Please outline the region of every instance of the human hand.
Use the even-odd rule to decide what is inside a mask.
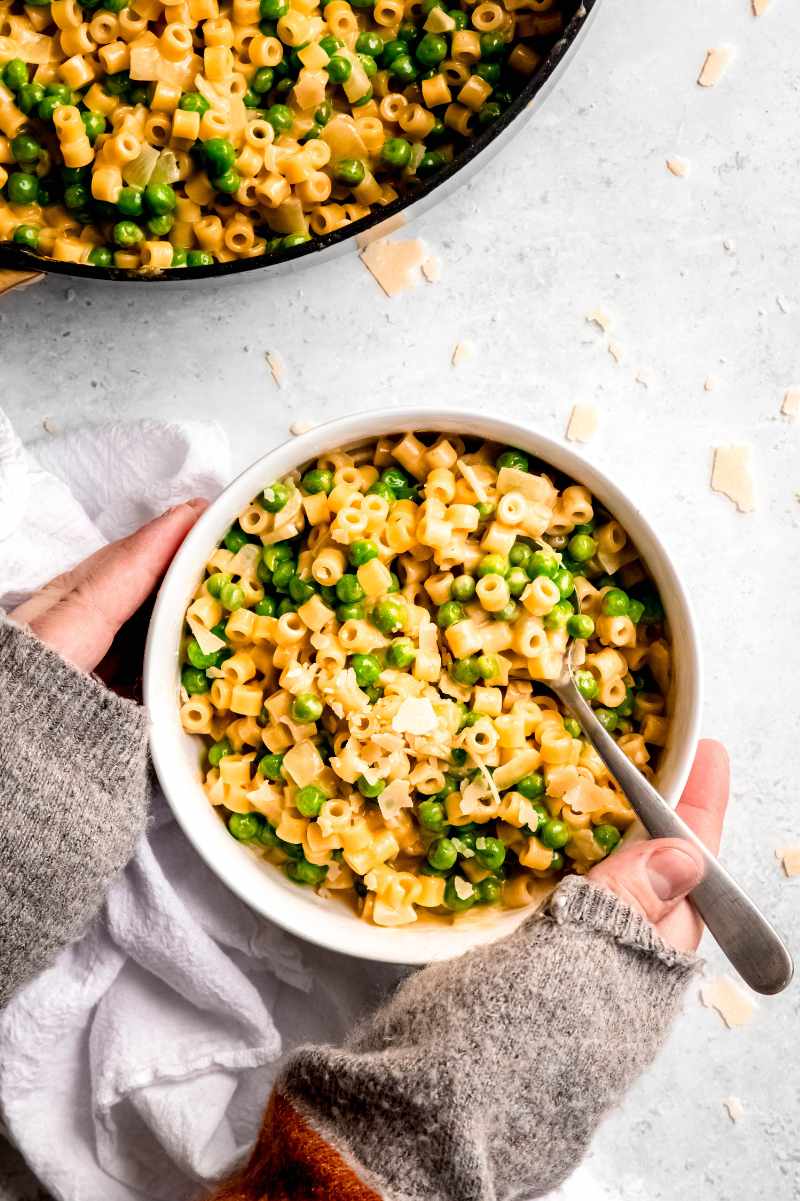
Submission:
[[[614,853],[588,873],[589,879],[613,891],[632,908],[642,913],[654,926],[663,940],[681,951],[694,951],[699,944],[704,924],[686,896],[702,878],[704,869],[703,858],[699,850],[687,840],[665,838],[638,843]],[[729,792],[729,764],[726,749],[717,741],[703,740],[699,746],[689,779],[677,808],[677,813],[714,854],[718,851]]]
[[[120,674],[136,680],[129,674],[133,665],[138,676],[141,667],[140,640],[144,628],[123,635],[117,649],[123,653],[109,656],[112,645],[125,624],[134,616],[153,591],[183,539],[207,505],[206,500],[196,499],[173,508],[127,537],[109,545],[50,582],[10,613],[11,619],[20,624],[27,624],[35,635],[64,658],[85,672],[97,669],[106,682],[114,686]],[[132,689],[125,687],[117,690],[127,693]]]

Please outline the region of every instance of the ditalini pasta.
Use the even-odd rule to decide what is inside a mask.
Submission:
[[[0,240],[12,240],[47,257],[97,266],[153,271],[272,254],[354,223],[449,164],[475,133],[498,119],[564,30],[560,0],[465,0],[449,10],[438,0],[229,0],[82,0],[0,0]]]
[[[639,770],[650,776],[667,737],[670,651],[660,599],[626,533],[584,487],[563,479],[518,451],[458,438],[408,433],[332,453],[263,489],[213,552],[186,616],[181,716],[184,729],[204,738],[203,786],[234,836],[283,866],[292,881],[348,896],[365,918],[385,927],[414,922],[420,910],[452,916],[478,905],[520,906],[528,903],[536,877],[556,879],[564,870],[583,872],[614,849],[634,813],[572,717],[564,715],[546,683],[558,676],[570,640],[580,690]]]

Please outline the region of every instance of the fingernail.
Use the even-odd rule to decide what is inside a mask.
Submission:
[[[653,852],[646,864],[646,871],[652,887],[659,899],[666,902],[685,895],[699,882],[702,870],[693,857],[688,853],[676,848],[665,848]]]

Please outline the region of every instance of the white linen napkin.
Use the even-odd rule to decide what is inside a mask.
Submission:
[[[298,941],[248,909],[204,865],[174,822],[161,795],[155,796],[151,828],[124,874],[111,886],[105,908],[81,940],[61,952],[54,964],[20,990],[0,1014],[0,1122],[46,1189],[59,1201],[186,1201],[235,1166],[255,1136],[279,1055],[301,1041],[340,1041],[357,1018],[399,977],[399,969],[348,959]],[[0,409],[0,605],[9,608],[48,579],[167,508],[193,496],[216,496],[229,474],[228,438],[219,426],[197,422],[141,422],[87,428],[22,447]],[[558,1195],[566,1201],[611,1201],[582,1168]]]

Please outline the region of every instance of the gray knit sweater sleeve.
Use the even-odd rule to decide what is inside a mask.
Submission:
[[[0,1006],[64,944],[76,938],[100,906],[109,882],[130,858],[137,837],[145,823],[148,787],[146,717],[143,709],[119,697],[61,660],[51,649],[0,616]]]
[[[698,959],[675,951],[660,940],[650,924],[607,891],[575,875],[560,885],[545,916],[529,920],[509,938],[413,975],[343,1049],[305,1047],[292,1055],[277,1091],[308,1126],[340,1153],[369,1191],[364,1195],[401,1201],[506,1201],[538,1197],[558,1185],[580,1161],[599,1120],[655,1057]]]

